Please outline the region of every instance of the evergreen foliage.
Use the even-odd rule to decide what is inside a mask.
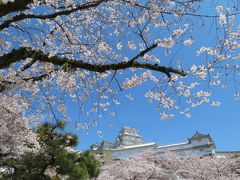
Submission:
[[[77,145],[78,141],[77,136],[70,133],[64,133],[65,124],[60,121],[53,125],[48,123],[38,126],[36,132],[38,136],[38,140],[41,145],[41,150],[37,154],[29,153],[23,156],[18,160],[10,160],[7,165],[15,170],[4,178],[9,179],[17,180],[22,179],[39,180],[56,179],[60,179],[65,178],[73,180],[89,179],[98,175],[100,169],[100,165],[90,152],[87,151],[82,153],[79,153],[70,148]]]

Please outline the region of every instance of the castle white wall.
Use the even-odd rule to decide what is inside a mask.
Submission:
[[[212,154],[215,152],[215,148],[213,144],[210,142],[208,138],[203,138],[199,140],[195,140],[195,139],[189,142],[174,144],[162,146],[156,146],[158,147],[152,146],[146,146],[138,147],[117,149],[111,150],[113,159],[122,159],[133,156],[139,153],[149,150],[153,150],[157,152],[172,151],[183,155],[189,153],[208,154]]]
[[[122,159],[126,158],[131,157],[137,154],[148,150],[151,150],[155,147],[153,146],[144,146],[146,147],[142,146],[144,147],[131,148],[127,149],[115,150],[111,150],[113,160],[114,159]]]

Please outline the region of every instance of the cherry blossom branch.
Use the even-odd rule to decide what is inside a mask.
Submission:
[[[54,72],[58,71],[59,69],[57,69],[57,68],[53,70],[43,74],[40,74],[42,75],[27,78],[22,79],[25,81],[33,81],[33,82],[37,81],[41,81],[46,78],[48,77]]]
[[[27,78],[21,79],[26,82],[30,81],[32,82],[41,81],[47,78],[48,77],[54,72],[58,71],[59,69],[57,69],[57,68],[53,70],[46,73],[44,73],[38,76],[35,76]],[[4,81],[6,80],[0,82],[0,93],[10,89],[14,87],[18,82],[8,81]]]
[[[97,7],[103,3],[111,0],[98,0],[96,1],[89,2],[82,4],[78,5],[75,7],[71,9],[67,9],[52,13],[53,14],[27,14],[21,13],[17,15],[12,17],[12,18],[7,20],[0,24],[0,30],[2,30],[9,27],[12,23],[27,19],[40,19],[44,20],[49,19],[53,19],[59,16],[64,15],[69,15],[74,12],[79,11],[85,10],[91,8]],[[28,9],[27,5],[33,2],[30,0],[23,1],[25,0],[21,0],[19,1],[9,2],[6,4],[1,4],[0,7],[1,11],[0,13],[0,17],[9,13],[23,10]],[[199,17],[216,18],[220,16],[218,15],[209,15],[203,14],[189,13],[183,12],[185,13],[181,13],[178,15],[185,16],[194,16]],[[142,6],[141,4],[133,3],[129,1],[119,1],[119,3],[124,3],[129,4],[133,6],[146,9],[151,9],[148,7]],[[165,11],[160,12],[164,14],[169,14],[173,15],[177,12]],[[226,15],[228,16],[237,15],[240,13],[236,13],[234,14]],[[199,2],[199,0],[193,0],[195,1],[190,1],[190,2],[194,3],[195,2]],[[182,2],[176,1],[179,3],[189,3],[189,1],[184,2]]]
[[[0,30],[2,30],[9,27],[11,23],[19,21],[26,19],[44,19],[42,20],[48,19],[52,19],[62,15],[68,15],[74,12],[84,10],[91,8],[96,7],[103,3],[104,2],[108,1],[106,0],[100,0],[96,1],[90,2],[83,4],[79,5],[74,8],[57,12],[56,13],[48,14],[21,14],[14,16],[10,19],[5,21],[1,24],[0,25]]]
[[[59,65],[61,66],[67,63],[71,68],[78,68],[90,71],[102,73],[108,71],[114,70],[115,71],[121,70],[129,68],[141,68],[160,72],[164,73],[168,75],[171,73],[177,74],[182,76],[186,76],[186,72],[175,69],[170,67],[160,66],[157,64],[152,64],[144,62],[136,62],[135,60],[142,56],[157,46],[158,45],[154,44],[153,45],[146,49],[142,51],[137,55],[128,61],[121,62],[117,63],[103,65],[99,64],[92,64],[85,62],[79,60],[66,58],[64,57],[52,56],[50,57],[49,55],[37,50],[32,50],[28,48],[24,47],[17,49],[12,50],[11,52],[0,57],[0,69],[3,69],[16,62],[30,58],[37,60],[35,61],[51,63],[55,65]]]

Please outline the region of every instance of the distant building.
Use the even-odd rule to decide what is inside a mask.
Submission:
[[[127,158],[135,155],[135,154],[150,150],[158,152],[172,151],[182,155],[189,153],[196,153],[204,155],[211,155],[215,154],[216,147],[214,142],[209,134],[206,135],[201,133],[197,132],[185,142],[174,144],[163,145],[159,145],[155,142],[151,142],[147,143],[143,141],[142,136],[139,135],[137,129],[124,126],[119,133],[114,143],[111,143],[107,141],[104,141],[100,144],[94,144],[90,146],[90,149],[95,151],[102,152],[102,150],[107,151],[108,162],[110,162],[109,156],[111,156],[111,159],[114,160]],[[225,154],[229,152],[225,152]]]
[[[206,135],[198,132],[198,131],[190,138],[189,138],[187,142],[180,143],[174,144],[164,145],[160,145],[156,147],[156,151],[160,152],[169,151],[174,151],[174,152],[182,154],[187,153],[196,153],[205,155],[208,154],[214,154],[215,152],[216,147],[210,135],[208,134]]]
[[[156,142],[153,142],[149,143],[144,143],[135,145],[125,146],[121,146],[117,148],[111,149],[109,150],[111,151],[113,160],[115,160],[127,158],[135,155],[142,152],[149,150],[153,150],[157,146]]]
[[[119,133],[119,134],[116,138],[115,142],[112,145],[110,142],[106,141],[104,141],[100,144],[94,144],[90,146],[90,149],[95,151],[98,150],[98,153],[100,149],[109,150],[111,154],[113,160],[117,159],[121,159],[125,158],[130,157],[136,154],[144,151],[153,149],[157,147],[157,146],[156,142],[146,143],[143,142],[142,138],[143,137],[139,135],[137,130],[134,128],[132,128],[124,126]]]
[[[125,146],[129,146],[141,144],[143,143],[142,136],[139,135],[137,130],[134,128],[132,128],[124,126],[119,133],[119,134],[116,139],[114,144],[116,148],[118,147]]]
[[[138,134],[138,130],[137,130],[134,128],[132,128],[124,126],[121,130],[115,141],[114,146],[114,148],[110,149],[112,156],[113,159],[121,159],[133,156],[138,153],[155,148],[156,146],[156,142],[146,143],[143,142],[142,138],[143,137]]]
[[[224,158],[229,155],[231,155],[233,157],[240,157],[240,151],[216,151],[215,154],[218,158]]]
[[[107,150],[110,149],[114,148],[113,144],[111,142],[107,141],[104,140],[104,142],[103,140],[101,144],[94,144],[90,146],[91,151],[92,150],[107,149]]]

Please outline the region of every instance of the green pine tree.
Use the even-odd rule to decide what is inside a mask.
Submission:
[[[59,121],[54,125],[47,123],[39,126],[36,131],[38,138],[40,144],[42,148],[38,154],[32,154],[30,153],[25,155],[19,160],[9,160],[9,167],[13,167],[15,173],[7,175],[6,179],[27,180],[41,180],[54,179],[56,180],[61,179],[64,177],[70,180],[86,180],[95,177],[99,174],[100,169],[100,165],[90,152],[87,151],[82,153],[66,150],[67,147],[73,147],[77,145],[78,141],[77,136],[70,133],[63,133],[65,126],[64,122]],[[50,175],[46,173],[46,171],[52,169],[54,173]]]

